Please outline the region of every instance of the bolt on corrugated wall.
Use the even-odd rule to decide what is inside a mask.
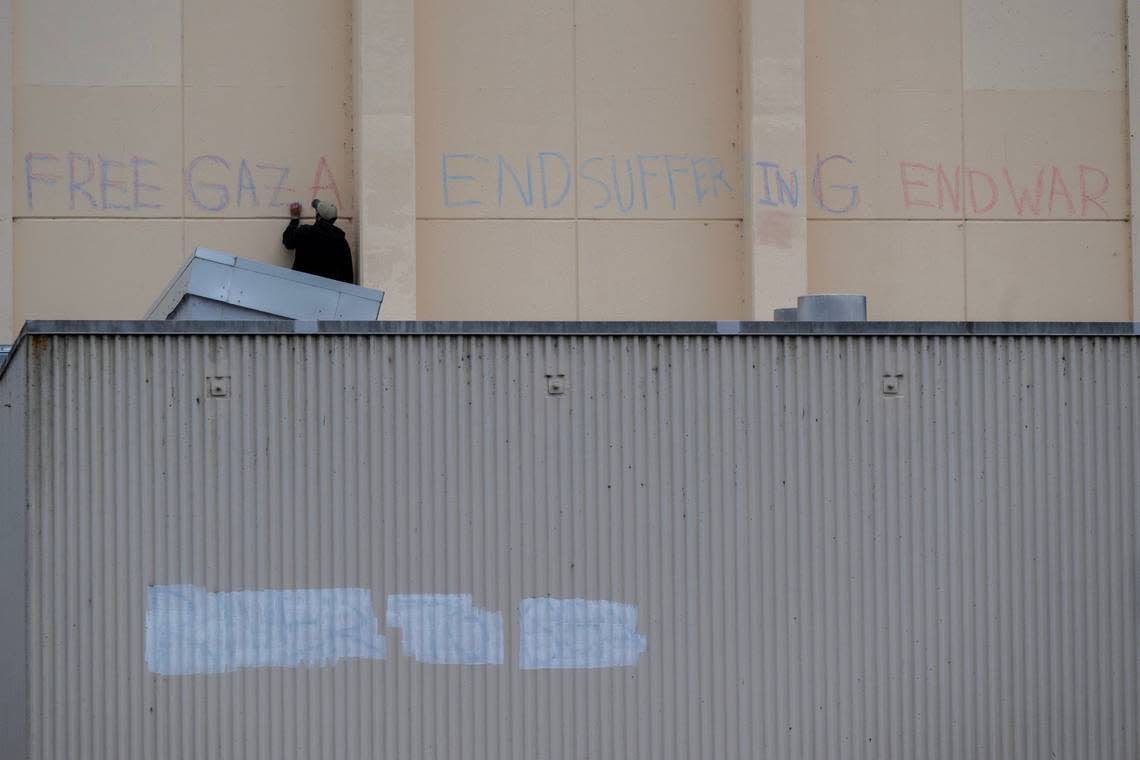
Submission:
[[[26,486],[6,489],[4,520],[26,527],[27,548],[4,559],[12,585],[26,576],[26,622],[13,613],[5,640],[25,642],[27,701],[3,717],[4,734],[37,758],[758,758],[1138,757],[1138,731],[1137,499],[1140,494],[1140,344],[1132,337],[397,335],[217,335],[31,335],[2,380],[28,427],[6,426],[6,448],[26,454]]]

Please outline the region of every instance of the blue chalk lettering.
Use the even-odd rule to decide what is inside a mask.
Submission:
[[[53,154],[28,152],[25,156],[25,170],[27,203],[29,210],[33,209],[33,183],[37,182],[49,186],[54,186],[59,178],[56,174],[35,174],[32,167],[34,161],[55,161],[59,159]]]
[[[702,181],[707,176],[701,173],[700,166],[703,164],[711,164],[714,159],[710,158],[698,158],[694,157],[691,162],[691,175],[693,178],[695,195],[698,205],[702,203],[705,196],[711,192],[715,194],[716,190],[715,185],[707,189],[702,186]]]
[[[812,178],[812,188],[816,203],[821,209],[831,213],[840,214],[848,212],[858,204],[859,185],[855,184],[829,184],[827,189],[848,191],[849,195],[844,206],[831,206],[824,200],[822,173],[825,166],[833,161],[840,161],[852,166],[856,163],[846,156],[835,154],[821,159],[817,157],[817,161]]]
[[[792,209],[798,207],[799,197],[799,191],[798,174],[794,169],[791,173],[791,184],[789,185],[783,174],[777,169],[775,173],[776,179],[779,203],[782,205],[791,205]]]
[[[90,157],[84,154],[69,152],[67,157],[68,163],[69,209],[75,210],[75,197],[77,192],[83,195],[92,209],[99,208],[94,195],[83,187],[93,180],[95,175],[94,163]],[[77,161],[82,161],[86,168],[85,176],[80,180],[76,172]]]
[[[498,165],[497,192],[498,205],[501,209],[503,202],[504,174],[509,173],[522,201],[528,209],[532,206],[534,198],[532,168],[529,153],[525,157],[527,187],[524,193],[520,179],[512,167],[505,160],[501,153],[498,157]],[[446,205],[446,186],[445,188],[445,207]]]
[[[455,202],[451,201],[449,195],[449,182],[462,181],[475,181],[474,177],[470,175],[451,175],[448,171],[448,160],[471,160],[484,159],[480,156],[464,153],[443,153],[441,161],[441,171],[443,204],[444,208],[453,208],[480,205],[482,201],[471,199]]]
[[[161,209],[161,204],[143,202],[142,191],[157,192],[162,188],[141,181],[141,169],[146,166],[152,166],[156,165],[154,161],[135,156],[131,158],[130,163],[132,168],[133,182],[133,209]]]
[[[779,205],[777,201],[772,198],[771,188],[769,174],[769,169],[778,170],[779,164],[770,162],[760,161],[756,161],[754,167],[763,169],[763,177],[765,198],[757,198],[757,203],[773,207]]]
[[[247,191],[251,194],[253,208],[258,206],[256,191],[256,186],[249,167],[245,159],[240,160],[236,207],[241,208],[243,204],[243,192]]]
[[[661,156],[655,155],[644,155],[638,154],[636,157],[639,173],[644,211],[648,209],[647,183],[646,181],[647,177],[651,177],[660,176],[655,172],[647,171],[644,164],[644,161],[661,160]]]
[[[259,170],[272,171],[278,172],[278,177],[276,182],[273,187],[273,193],[270,200],[269,207],[274,208],[282,207],[288,204],[285,200],[280,199],[280,195],[283,191],[291,193],[296,191],[290,187],[286,187],[286,183],[290,172],[290,167],[259,163],[256,166]]]
[[[625,159],[629,189],[629,202],[628,206],[623,203],[622,198],[621,187],[618,179],[617,170],[616,157],[612,157],[611,163],[615,197],[618,208],[622,213],[628,213],[633,207],[635,200],[635,182],[631,159]]]
[[[101,205],[104,210],[131,210],[130,206],[117,203],[109,199],[108,190],[114,191],[126,194],[127,188],[125,180],[111,178],[109,169],[126,169],[124,162],[107,159],[100,155],[100,181]]]
[[[220,212],[228,206],[229,198],[228,188],[224,184],[212,183],[201,183],[201,188],[210,190],[216,193],[216,203],[206,204],[199,196],[195,180],[195,172],[199,165],[205,162],[219,165],[229,172],[230,164],[223,158],[213,155],[203,155],[195,158],[190,162],[186,172],[186,180],[187,192],[191,200],[199,209],[210,212]]]
[[[542,192],[543,208],[545,209],[559,206],[569,194],[572,180],[571,165],[564,155],[558,152],[541,152],[538,154],[539,160],[540,181]],[[562,163],[565,176],[564,185],[557,199],[552,202],[548,202],[547,177],[545,161],[548,157],[557,159]]]
[[[579,170],[579,174],[582,179],[600,186],[605,193],[605,199],[593,206],[594,209],[599,209],[607,207],[611,201],[612,195],[607,184],[602,180],[587,174],[587,168],[592,162],[604,160],[598,156],[594,156],[583,161],[580,165]]]
[[[672,209],[677,210],[677,197],[673,178],[675,173],[688,173],[689,169],[682,167],[674,167],[671,161],[688,161],[688,156],[684,155],[679,155],[665,154],[664,159],[668,181],[668,185]]]
[[[723,184],[727,193],[730,195],[733,193],[733,189],[724,176],[725,166],[719,157],[712,157],[711,161],[714,169],[712,174],[714,197],[720,197],[717,188],[717,182]]]

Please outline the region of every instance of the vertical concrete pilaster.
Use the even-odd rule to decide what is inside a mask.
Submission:
[[[746,273],[750,283],[749,311],[753,319],[770,320],[773,308],[794,305],[796,297],[807,290],[807,199],[810,189],[806,171],[805,104],[805,0],[742,0],[742,137],[744,141],[746,202],[744,221]],[[789,189],[787,202],[772,203],[779,195],[778,181]]]
[[[12,110],[12,84],[13,80],[11,0],[0,0],[0,343],[11,343],[17,326],[13,324],[13,274],[12,193],[12,137],[13,133]]]
[[[381,316],[388,319],[415,319],[416,311],[414,67],[414,17],[412,0],[354,0],[353,16],[355,112],[354,123],[354,155],[356,187],[359,277],[361,284],[386,291]]]
[[[1126,11],[1127,56],[1127,84],[1129,127],[1130,187],[1129,210],[1131,249],[1132,308],[1131,320],[1140,320],[1140,230],[1137,226],[1138,204],[1137,189],[1140,185],[1140,146],[1137,141],[1140,128],[1140,0],[1127,0]]]

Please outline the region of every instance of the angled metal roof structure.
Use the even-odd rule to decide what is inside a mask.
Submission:
[[[199,247],[147,313],[147,320],[374,320],[378,318],[384,292],[308,274]]]

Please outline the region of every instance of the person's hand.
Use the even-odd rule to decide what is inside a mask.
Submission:
[[[299,219],[301,215],[301,204],[298,202],[294,202],[290,204],[289,209],[291,218],[295,219]]]

